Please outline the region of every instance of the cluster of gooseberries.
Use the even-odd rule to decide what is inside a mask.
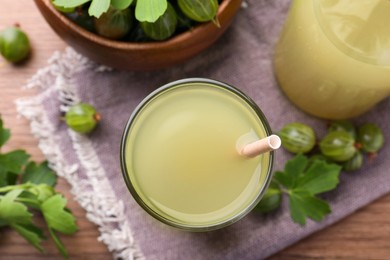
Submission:
[[[180,33],[188,30],[198,23],[212,21],[219,27],[216,16],[219,5],[219,0],[169,0],[165,11],[155,22],[139,21],[135,18],[135,1],[127,8],[121,10],[111,7],[99,17],[91,17],[88,13],[90,2],[84,4],[76,8],[65,8],[54,5],[54,7],[75,23],[87,30],[109,39],[133,42],[144,42],[165,40]]]
[[[384,137],[380,128],[376,125],[372,123],[365,123],[356,128],[350,121],[342,121],[330,122],[327,133],[318,143],[318,148],[316,149],[317,144],[315,131],[308,125],[297,122],[286,124],[278,133],[282,141],[282,146],[288,151],[295,154],[304,154],[311,153],[306,170],[310,167],[311,164],[318,160],[338,164],[346,171],[353,171],[359,169],[363,164],[363,153],[367,153],[370,157],[374,157],[384,144]],[[277,183],[271,182],[269,188],[260,202],[256,207],[257,211],[264,213],[270,212],[278,208],[281,203],[282,197],[282,193],[280,187]]]
[[[312,159],[318,159],[339,164],[347,171],[353,171],[359,169],[363,164],[364,158],[363,153],[367,154],[369,158],[374,158],[378,152],[382,147],[384,143],[384,137],[381,129],[376,125],[372,123],[365,123],[355,128],[353,122],[343,120],[330,123],[327,134],[318,142],[319,153],[312,155]],[[316,136],[314,130],[309,126],[305,124],[296,122],[285,125],[279,132],[283,147],[288,151],[295,154],[302,153],[308,153],[313,151],[316,145]]]

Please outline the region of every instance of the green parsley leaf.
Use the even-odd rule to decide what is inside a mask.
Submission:
[[[90,1],[92,0],[54,0],[53,3],[55,5],[61,7],[68,8],[72,8],[77,7],[81,5]]]
[[[9,192],[5,195],[1,197],[0,204],[0,224],[7,224],[13,228],[28,241],[35,247],[42,252],[43,250],[41,246],[41,240],[43,236],[42,230],[37,227],[33,225],[32,219],[32,215],[24,204],[15,201],[19,195],[24,191],[20,189],[16,189]]]
[[[0,187],[9,186],[7,185],[12,185],[16,184],[16,183],[18,176],[19,175],[9,172],[8,172],[3,169],[2,170],[0,165]]]
[[[77,231],[77,227],[74,216],[69,212],[65,208],[67,200],[59,194],[56,194],[48,199],[42,203],[41,207],[42,213],[47,223],[48,227],[60,232],[64,234],[72,234]]]
[[[67,200],[55,192],[54,188],[57,178],[53,171],[49,168],[47,162],[39,164],[32,162],[28,164],[27,163],[30,156],[23,150],[16,150],[4,154],[0,153],[0,227],[11,227],[22,236],[31,244],[41,252],[44,252],[40,242],[45,238],[41,229],[33,224],[33,214],[28,211],[31,208],[42,212],[52,238],[61,254],[67,257],[68,255],[62,243],[56,234],[54,230],[67,234],[73,234],[77,229],[74,216],[67,208],[65,208]],[[3,128],[3,122],[0,116],[0,148],[8,141],[10,134],[9,130]],[[76,0],[63,0],[68,3],[76,3]],[[89,2],[84,0],[78,2],[77,5],[81,2]],[[18,178],[20,174],[22,178]]]
[[[9,140],[10,136],[10,131],[9,129],[5,129],[3,126],[3,121],[1,117],[0,118],[0,148]]]
[[[28,207],[33,208],[37,210],[40,210],[40,201],[38,200],[38,196],[30,191],[32,188],[33,190],[36,185],[31,185],[31,187],[29,187],[22,192],[19,196],[17,200],[17,201],[22,203]]]
[[[22,236],[31,244],[41,252],[43,252],[44,251],[41,245],[41,242],[44,237],[43,235],[43,231],[37,227],[33,225],[25,225],[15,224],[11,224],[11,227],[14,229]]]
[[[68,253],[64,246],[62,242],[53,229],[49,228],[49,232],[55,244],[58,251],[67,259],[68,259]]]
[[[22,183],[26,183],[28,182],[36,184],[46,184],[50,186],[55,186],[57,179],[57,177],[55,173],[48,165],[47,161],[45,161],[40,164],[36,164],[35,162],[30,162],[26,167],[24,171],[24,173],[22,177]]]
[[[0,173],[5,172],[9,172],[13,173],[18,174],[22,171],[22,169],[27,163],[30,156],[23,150],[16,150],[11,152],[3,154],[0,154]]]
[[[332,190],[336,188],[339,182],[339,177],[340,171],[342,167],[338,165],[334,164],[330,164],[323,161],[316,160],[308,170],[298,180],[298,186],[314,195],[318,194]]]
[[[133,1],[134,0],[111,0],[111,6],[116,9],[121,10],[123,10],[129,7]]]
[[[7,193],[1,197],[0,204],[0,219],[10,224],[23,224],[32,225],[32,214],[28,210],[26,206],[21,203],[15,201],[15,199],[24,191],[20,189],[16,189]]]
[[[320,160],[315,160],[308,168],[309,159],[303,155],[297,155],[286,163],[284,171],[276,172],[274,178],[276,182],[283,186],[283,191],[289,196],[290,212],[292,219],[297,223],[304,225],[306,222],[306,218],[310,218],[316,221],[322,220],[325,216],[331,212],[329,204],[327,202],[316,197],[316,195],[336,188],[339,182],[339,175],[341,170],[341,166]]]
[[[24,151],[22,150],[17,150],[4,154],[0,154],[0,187],[6,186],[9,185],[14,185],[16,182],[18,175],[27,162],[30,156]]]
[[[306,222],[306,218],[308,217],[316,221],[322,220],[325,216],[331,212],[329,205],[326,201],[317,198],[308,192],[306,191],[296,190],[291,192],[289,196],[290,202],[290,213],[293,220],[297,223],[304,225]]]
[[[89,15],[98,18],[109,9],[110,5],[110,0],[92,0],[91,4],[88,10]]]
[[[287,188],[291,189],[296,187],[299,178],[303,173],[308,163],[308,159],[305,155],[299,154],[290,160],[286,162],[284,172],[275,172],[275,177],[274,175],[275,180]]]
[[[137,2],[135,12],[135,16],[138,21],[142,22],[146,21],[152,23],[156,21],[159,17],[163,15],[167,8],[167,0],[137,0]]]

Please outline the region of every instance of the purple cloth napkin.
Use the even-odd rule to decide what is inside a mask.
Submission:
[[[274,130],[280,129],[284,124],[294,121],[304,122],[314,127],[321,137],[325,131],[325,122],[309,116],[298,110],[288,101],[278,87],[273,74],[272,63],[273,50],[289,7],[289,0],[248,0],[249,8],[241,8],[233,24],[217,43],[201,54],[183,64],[164,70],[142,73],[113,70],[93,63],[70,49],[54,55],[48,67],[41,70],[34,76],[29,86],[39,88],[40,94],[33,98],[18,101],[19,112],[31,120],[31,131],[40,139],[40,147],[56,171],[71,183],[74,196],[86,210],[89,219],[98,225],[101,233],[100,240],[104,241],[116,258],[131,259],[263,259],[310,234],[335,222],[390,191],[390,175],[388,171],[390,164],[390,146],[386,145],[375,162],[351,174],[343,173],[338,189],[326,195],[334,211],[320,223],[310,221],[303,227],[293,223],[290,217],[287,202],[283,203],[282,208],[269,215],[263,215],[253,212],[232,226],[214,232],[196,233],[183,232],[160,223],[145,213],[132,198],[122,179],[119,160],[119,148],[122,131],[135,106],[154,89],[168,82],[187,77],[204,77],[219,80],[235,86],[254,99],[265,114]],[[69,105],[79,101],[89,102],[95,106],[103,118],[99,126],[91,135],[83,136],[69,130],[59,118]],[[384,130],[386,140],[390,140],[390,100],[386,99],[367,114],[359,118],[356,122],[375,122]],[[290,155],[281,149],[276,154],[275,169],[280,170]]]

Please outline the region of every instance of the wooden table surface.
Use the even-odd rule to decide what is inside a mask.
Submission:
[[[0,11],[0,30],[7,26],[19,23],[28,34],[30,38],[33,51],[31,58],[25,63],[18,66],[14,66],[0,59],[0,112],[4,120],[6,127],[11,129],[12,137],[9,143],[5,147],[4,151],[20,148],[26,149],[32,155],[32,159],[39,161],[45,160],[37,145],[37,141],[30,133],[29,126],[27,120],[17,116],[14,100],[17,98],[34,94],[34,90],[22,90],[21,86],[40,68],[46,65],[47,60],[55,50],[62,50],[67,46],[48,26],[31,0],[1,0]],[[311,236],[275,255],[270,259],[390,259],[390,195],[387,195],[332,226]],[[99,233],[96,226],[91,223],[86,219],[84,210],[73,200],[69,190],[69,186],[62,178],[56,187],[70,200],[70,207],[76,216],[80,230],[74,235],[61,237],[70,254],[70,259],[111,259],[111,254],[103,244],[97,240]],[[45,241],[43,245],[46,250],[44,255],[39,253],[14,231],[3,228],[0,232],[0,259],[10,260],[19,259],[61,259],[52,241]]]

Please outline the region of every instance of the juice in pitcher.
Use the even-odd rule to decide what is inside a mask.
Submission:
[[[377,103],[390,95],[390,1],[384,0],[293,0],[281,37],[276,47],[274,63],[276,77],[282,89],[291,101],[307,113],[320,117],[332,119],[341,119],[354,117],[367,111]]]
[[[121,156],[123,174],[127,185],[134,198],[150,215],[165,223],[182,229],[194,231],[205,231],[223,227],[237,221],[252,209],[261,198],[270,181],[273,158],[273,151],[251,158],[240,155],[237,151],[247,144],[270,135],[270,129],[264,116],[256,105],[238,90],[221,82],[205,79],[186,79],[169,84],[155,91],[142,102],[132,115],[125,130],[122,141]]]

